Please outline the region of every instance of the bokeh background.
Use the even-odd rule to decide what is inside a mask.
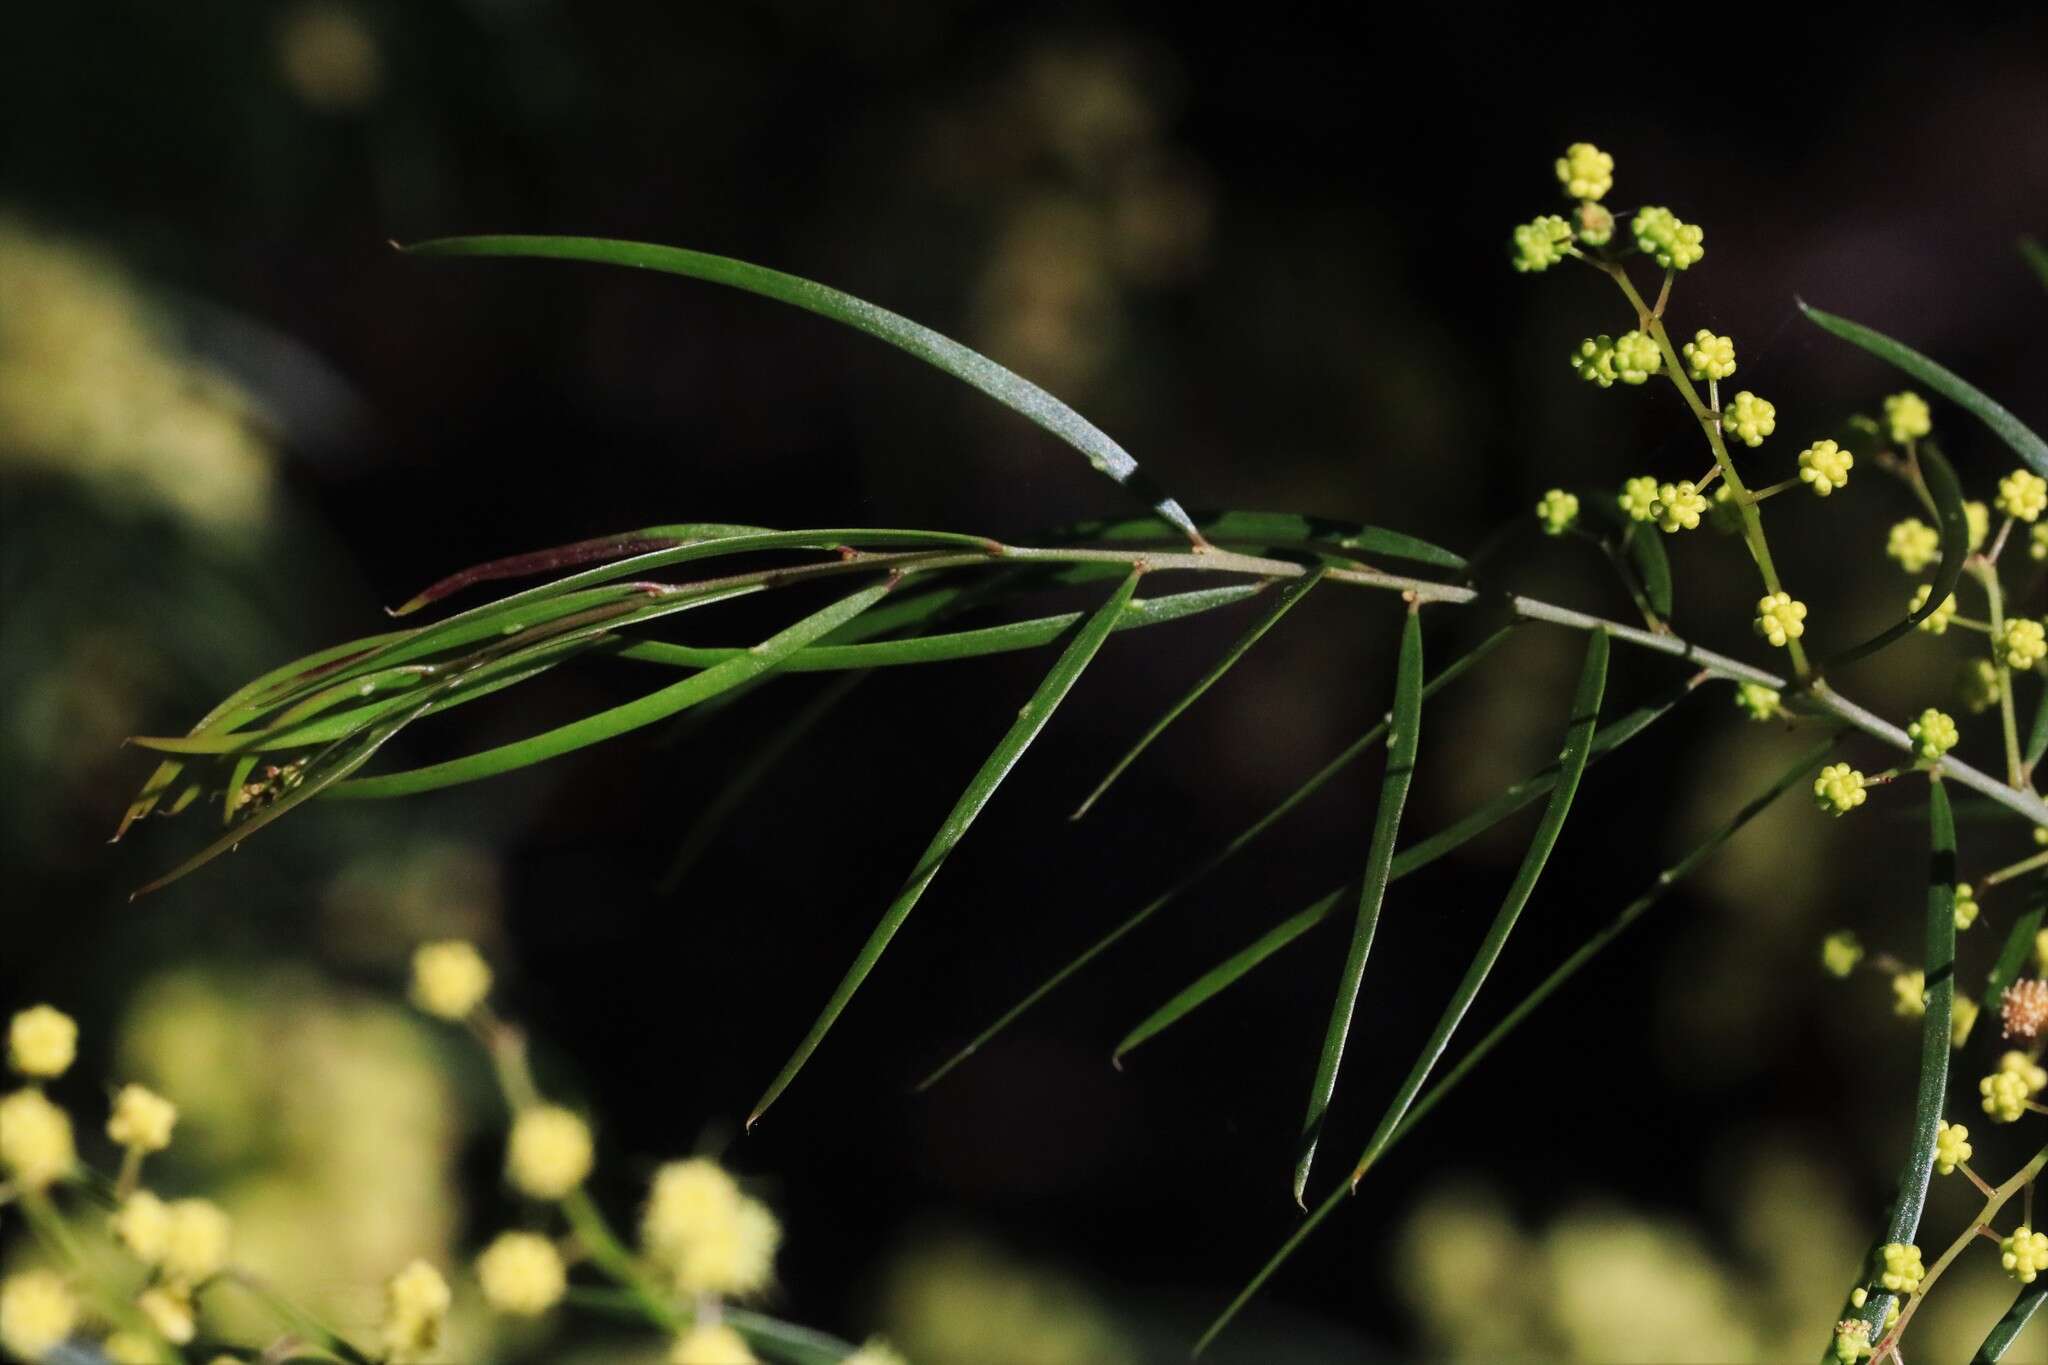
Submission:
[[[1582,137],[1617,154],[1616,203],[1667,202],[1708,233],[1674,319],[1736,336],[1743,381],[1779,404],[1780,437],[1748,459],[1775,480],[1803,441],[1897,387],[1895,376],[1795,319],[1795,293],[1910,340],[2048,427],[2048,300],[2012,246],[2048,229],[2048,26],[2031,5],[1834,16],[1823,7],[1196,11],[1186,6],[306,0],[20,7],[0,52],[0,850],[7,866],[0,1006],[51,999],[85,1021],[88,1076],[154,1078],[188,1108],[172,1180],[223,1194],[255,1260],[347,1320],[375,1313],[364,1292],[417,1253],[452,1259],[505,1220],[489,1097],[471,1058],[396,1003],[410,944],[455,933],[487,944],[553,1085],[602,1117],[600,1196],[625,1213],[655,1160],[714,1149],[766,1191],[788,1224],[779,1312],[854,1336],[885,1329],[922,1361],[1036,1365],[1172,1359],[1294,1222],[1285,1175],[1345,932],[1333,924],[1116,1073],[1109,1045],[1185,979],[1357,870],[1377,768],[1335,783],[1231,870],[926,1096],[908,1084],[1081,945],[1275,801],[1386,707],[1398,605],[1326,592],[1288,619],[1079,826],[1063,818],[1102,767],[1241,627],[1216,618],[1115,641],[966,842],[811,1069],[752,1136],[735,1129],[1046,659],[1008,656],[873,679],[762,786],[674,895],[653,888],[698,808],[820,679],[786,681],[684,734],[621,742],[481,787],[401,803],[316,806],[150,902],[124,896],[208,836],[206,810],[103,842],[146,763],[121,737],[179,728],[248,675],[381,622],[379,607],[466,562],[657,521],[930,526],[1008,536],[1125,508],[1119,493],[1037,430],[889,349],[776,305],[681,281],[573,266],[404,260],[385,243],[462,231],[586,232],[719,250],[828,281],[963,338],[1077,403],[1190,505],[1294,509],[1381,523],[1469,548],[1548,488],[1697,472],[1696,435],[1668,393],[1581,386],[1562,363],[1577,338],[1628,319],[1591,275],[1508,271],[1508,228],[1556,206],[1550,159]],[[1825,981],[1815,951],[1831,927],[1913,954],[1921,837],[1904,799],[1835,824],[1788,800],[1521,1033],[1284,1273],[1215,1358],[1274,1362],[1453,1356],[1729,1362],[1811,1357],[1883,1204],[1903,1146],[1918,1032],[1892,1016],[1883,978]],[[1711,688],[1587,781],[1579,815],[1473,1023],[1485,1024],[1805,740],[1740,720]],[[1457,976],[1519,855],[1531,814],[1395,890],[1370,972],[1329,1151],[1361,1143]],[[1579,643],[1533,632],[1429,710],[1410,828],[1434,829],[1553,754]],[[1863,474],[1845,496],[1773,505],[1781,563],[1828,641],[1876,626],[1910,590],[1880,552],[1905,493]],[[442,719],[405,746],[413,759],[500,740],[630,692],[632,674],[596,665]],[[1700,533],[1675,546],[1681,629],[1743,653],[1751,575],[1738,546]],[[1916,637],[1839,681],[1889,716],[1943,700],[1961,645]],[[1948,1277],[1916,1329],[1942,1358],[1966,1354],[2010,1297],[1988,1254]],[[1580,546],[1531,545],[1511,572],[1527,589],[1626,614]],[[2007,461],[1987,432],[1936,409],[1966,485],[1984,497]],[[1969,822],[1964,875],[2011,861],[2024,840]],[[1671,669],[1624,654],[1611,706],[1668,688]],[[2014,909],[1989,897],[1962,970],[1981,973]],[[1475,639],[1478,622],[1431,619],[1433,658]],[[739,612],[690,638],[736,642],[762,619]],[[1954,1227],[1969,1200],[1939,1188],[1930,1226]],[[1980,1164],[2006,1170],[2019,1149],[1986,1133]]]

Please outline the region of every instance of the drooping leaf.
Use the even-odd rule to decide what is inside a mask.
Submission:
[[[1925,485],[1934,500],[1941,542],[1941,558],[1927,596],[1920,607],[1875,636],[1830,658],[1826,666],[1834,667],[1869,656],[1909,634],[1947,600],[1959,580],[1969,549],[1969,525],[1960,483],[1948,461],[1931,441],[1920,445],[1917,454]]]
[[[1385,737],[1389,722],[1383,718],[1249,826],[1192,867],[1163,892],[1073,958],[933,1070],[915,1088],[920,1091],[931,1087],[1067,980],[1257,840],[1264,833]],[[1519,627],[1513,622],[1502,626],[1436,676],[1422,689],[1425,700],[1483,661]]]
[[[1386,764],[1359,897],[1353,936],[1339,976],[1337,990],[1312,1084],[1293,1176],[1293,1197],[1301,1205],[1325,1118],[1334,1091],[1361,984],[1390,877],[1401,820],[1415,768],[1424,681],[1419,611],[1411,608],[1405,620],[1398,659]]]
[[[2048,878],[2036,873],[2026,884],[2030,906],[2013,925],[1989,974],[1979,1003],[1986,1018],[1997,1018],[2002,1008],[2002,1000],[2005,990],[2024,974],[2027,963],[2033,955],[2036,937],[2048,915],[2048,905],[2043,904],[2044,897],[2048,897]]]
[[[810,1029],[754,1107],[746,1123],[750,1129],[794,1079],[822,1041],[955,848],[1011,770],[1040,733],[1108,637],[1117,620],[1129,606],[1142,573],[1133,570],[1113,595],[1083,624],[1000,741],[968,783],[917,864]]]
[[[2048,444],[2003,406],[1959,376],[1924,355],[1868,327],[1812,307],[1800,299],[1799,306],[1807,318],[1825,330],[1865,350],[1914,377],[1983,421],[2036,473],[2048,477]]]
[[[802,308],[885,341],[981,391],[1076,449],[1100,472],[1137,494],[1173,525],[1198,542],[1200,537],[1187,513],[1140,471],[1136,461],[1117,443],[1053,395],[967,347],[909,319],[808,279],[729,258],[680,248],[585,237],[521,235],[490,235],[439,239],[402,248],[417,255],[550,258],[649,269],[729,286]]]
[[[1734,834],[1794,786],[1803,783],[1836,742],[1832,737],[1804,754],[1769,787],[1710,833],[1704,841],[1654,879],[1649,888],[1620,912],[1613,921],[1562,963],[1412,1106],[1385,1146],[1389,1150],[1409,1134],[1470,1072],[1540,1006],[1722,846]],[[1193,1349],[1199,1356],[1222,1332],[1332,1211],[1354,1190],[1349,1184],[1339,1184],[1293,1232],[1206,1330]]]
[[[1993,1328],[1972,1358],[1972,1365],[1994,1365],[2003,1360],[2014,1343],[2048,1298],[2048,1277],[2041,1277],[2033,1284],[2022,1289],[2007,1312]],[[2039,263],[2044,282],[2048,282],[2048,258]]]
[[[1109,771],[1072,814],[1071,819],[1079,820],[1133,762],[1183,713],[1230,670],[1285,614],[1321,581],[1324,570],[1315,568],[1286,584],[1267,609],[1190,689],[1156,721]]]

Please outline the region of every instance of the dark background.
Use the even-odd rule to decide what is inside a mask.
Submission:
[[[1662,201],[1707,228],[1707,260],[1680,282],[1674,324],[1734,334],[1742,377],[1780,407],[1760,469],[1897,386],[1895,376],[1795,319],[1795,293],[1912,341],[2044,426],[2048,303],[2012,243],[2048,228],[2048,28],[2025,6],[1834,15],[1821,8],[1315,11],[1073,6],[472,3],[341,10],[375,43],[371,77],[291,76],[282,35],[308,11],[248,4],[23,7],[0,53],[0,207],[33,228],[94,244],[161,295],[184,343],[251,391],[282,458],[275,524],[230,549],[143,513],[104,514],[60,479],[9,472],[5,597],[11,653],[102,626],[171,634],[128,728],[177,729],[247,672],[381,623],[377,608],[470,561],[659,521],[928,526],[1014,538],[1128,504],[1051,438],[893,350],[768,302],[678,280],[571,265],[407,261],[384,243],[468,231],[576,232],[694,246],[826,280],[988,350],[1087,411],[1188,505],[1286,508],[1382,523],[1467,549],[1549,487],[1697,473],[1705,458],[1669,393],[1580,386],[1562,362],[1580,335],[1627,326],[1621,303],[1589,272],[1510,273],[1509,228],[1559,207],[1549,161],[1579,138],[1617,155],[1616,207]],[[962,1226],[1068,1268],[1183,1332],[1220,1303],[1292,1225],[1285,1174],[1344,933],[1331,925],[1116,1074],[1105,1063],[1113,1039],[1194,973],[1357,869],[1378,776],[1369,762],[928,1096],[908,1084],[1059,962],[1281,796],[1387,705],[1397,602],[1325,591],[1287,621],[1079,826],[1062,819],[1104,766],[1242,627],[1224,616],[1114,641],[938,880],[844,1021],[759,1131],[727,1149],[785,1210],[787,1314],[858,1331],[881,1251],[934,1226]],[[144,762],[103,751],[17,791],[0,999],[67,995],[89,1020],[164,962],[315,963],[345,979],[388,980],[390,960],[334,948],[311,907],[344,842],[399,825],[474,839],[501,862],[507,1000],[548,1040],[551,1074],[598,1113],[618,1171],[731,1129],[797,1037],[1048,657],[1027,654],[872,678],[748,803],[677,895],[650,891],[695,810],[819,679],[770,687],[677,742],[622,741],[495,783],[377,810],[319,807],[143,906],[120,895],[192,848],[204,829],[158,824],[110,850],[100,843]],[[1823,984],[1809,964],[1835,922],[1910,955],[1919,834],[1876,801],[1852,838],[1792,811],[1749,881],[1682,895],[1523,1031],[1282,1275],[1254,1321],[1414,1350],[1388,1247],[1417,1190],[1444,1171],[1484,1173],[1519,1216],[1539,1222],[1587,1192],[1686,1221],[1723,1246],[1730,1143],[1761,1128],[1819,1152],[1874,1221],[1903,1139],[1913,1040],[1889,1020],[1882,983]],[[1746,733],[1718,689],[1588,779],[1580,813],[1472,1025],[1484,1025],[1804,738]],[[1343,1170],[1460,970],[1516,859],[1530,817],[1396,890],[1367,982],[1323,1175]],[[1522,640],[1492,677],[1427,719],[1412,829],[1434,829],[1552,751],[1578,644]],[[1845,498],[1773,508],[1781,566],[1837,641],[1908,591],[1877,552],[1904,495],[1863,472]],[[630,692],[640,674],[603,664],[446,718],[407,749],[417,759],[498,741]],[[1754,658],[1741,551],[1702,533],[1676,546],[1681,629]],[[1841,684],[1899,718],[1944,696],[1950,655],[1916,639]],[[216,651],[166,618],[192,559],[263,631]],[[1541,545],[1516,572],[1532,587],[1622,617],[1628,604],[1570,547]],[[1965,481],[1982,497],[2008,462],[1988,435],[1943,412]],[[1610,706],[1632,705],[1679,675],[1621,650]],[[773,625],[754,605],[684,635],[729,644]],[[1479,623],[1430,614],[1430,657],[1446,661]],[[1988,826],[1964,873],[2010,860],[2013,837]]]

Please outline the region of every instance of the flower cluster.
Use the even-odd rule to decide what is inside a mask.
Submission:
[[[1889,531],[1886,552],[1908,574],[1917,574],[1940,559],[1940,539],[1938,531],[1914,516],[1893,524]]]
[[[2048,980],[2037,978],[2024,978],[2008,984],[2001,997],[2001,1017],[2004,1038],[2034,1041],[2048,1026]]]
[[[1921,970],[1897,972],[1893,977],[1891,984],[1894,995],[1894,1013],[1902,1017],[1918,1017],[1924,1015],[1926,1006],[1925,975]]]
[[[1684,480],[1676,483],[1663,483],[1659,487],[1657,496],[1651,507],[1651,515],[1662,531],[1668,533],[1696,529],[1707,510],[1707,499],[1697,491],[1694,481]]]
[[[1552,536],[1562,535],[1576,524],[1579,511],[1579,499],[1573,494],[1561,489],[1554,488],[1545,492],[1534,509],[1545,534]]]
[[[1663,360],[1661,350],[1653,339],[1639,330],[1630,330],[1614,340],[1611,352],[1611,365],[1614,373],[1624,384],[1641,385],[1652,376],[1661,372]]]
[[[1917,628],[1922,631],[1937,636],[1945,634],[1957,613],[1958,605],[1955,595],[1950,592],[1943,601],[1919,621]],[[1926,604],[1931,594],[1933,584],[1921,584],[1908,602],[1908,615],[1918,614]]]
[[[1938,1124],[1934,1162],[1937,1173],[1944,1175],[1951,1174],[1974,1154],[1974,1148],[1968,1140],[1968,1129],[1961,1124],[1950,1124],[1944,1121]]]
[[[1781,591],[1764,596],[1759,600],[1754,625],[1756,632],[1775,647],[1784,648],[1789,641],[1799,639],[1804,633],[1807,609],[1804,603],[1794,600],[1786,593]]]
[[[1979,1088],[1984,1112],[2000,1123],[2013,1123],[2023,1115],[2031,1096],[2048,1086],[2048,1074],[2024,1053],[2011,1050],[2003,1055],[1998,1070],[1980,1081]]]
[[[1823,969],[1831,976],[1844,979],[1851,975],[1864,957],[1865,951],[1856,935],[1852,931],[1843,930],[1830,934],[1823,940],[1821,955]]]
[[[2000,480],[1993,505],[2000,513],[2033,524],[2048,507],[2048,480],[2022,468]]]
[[[2022,617],[2006,621],[2003,630],[1996,638],[1997,655],[2007,667],[2017,671],[2029,671],[2048,654],[2048,632],[2040,621]]]
[[[1834,440],[1820,440],[1802,450],[1797,458],[1800,479],[1818,495],[1824,497],[1847,483],[1854,461],[1851,452],[1844,450]]]
[[[1878,1254],[1879,1281],[1885,1288],[1896,1293],[1909,1295],[1916,1292],[1925,1273],[1921,1252],[1916,1245],[1893,1243],[1881,1248]]]
[[[1729,377],[1736,372],[1735,345],[1731,337],[1716,334],[1707,329],[1699,329],[1692,341],[1686,342],[1682,349],[1691,378],[1703,381],[1718,381]]]
[[[1931,413],[1928,404],[1915,393],[1908,391],[1886,397],[1882,404],[1887,432],[1894,445],[1904,445],[1931,433]]]
[[[2042,1270],[2048,1269],[2048,1233],[2035,1231],[2028,1225],[2023,1223],[2016,1227],[2013,1233],[2000,1242],[2001,1264],[2006,1273],[2023,1285],[2033,1284]]]
[[[1745,390],[1737,393],[1722,415],[1722,424],[1725,431],[1752,448],[1760,446],[1775,430],[1775,405]]]
[[[1740,681],[1735,686],[1734,698],[1736,706],[1751,720],[1761,722],[1780,718],[1785,714],[1780,693],[1775,689],[1750,681]]]
[[[1614,162],[1613,157],[1590,143],[1573,143],[1556,162],[1555,171],[1567,197],[1584,201],[1599,201],[1612,189]]]
[[[1520,272],[1541,272],[1562,260],[1571,250],[1573,231],[1565,219],[1556,215],[1542,215],[1527,224],[1517,227],[1513,234],[1513,268]]]
[[[1684,271],[1704,257],[1703,230],[1698,226],[1684,223],[1667,207],[1654,206],[1641,209],[1630,226],[1638,249],[1666,269]]]
[[[1919,757],[1928,761],[1938,760],[1959,742],[1959,732],[1955,721],[1945,713],[1929,707],[1908,725],[1907,733]]]

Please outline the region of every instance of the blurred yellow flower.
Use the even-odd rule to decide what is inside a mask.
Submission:
[[[110,1220],[110,1227],[117,1241],[145,1264],[155,1265],[161,1262],[169,1251],[172,1221],[168,1206],[149,1190],[139,1190],[130,1195]]]
[[[521,1316],[538,1316],[560,1301],[567,1285],[564,1264],[553,1243],[544,1237],[528,1232],[509,1232],[499,1235],[477,1259],[476,1270],[485,1299],[496,1311]]]
[[[770,1210],[744,1195],[729,1174],[709,1159],[697,1158],[667,1164],[658,1171],[642,1221],[642,1242],[650,1257],[673,1277],[679,1293],[742,1296],[760,1292],[770,1281],[781,1232]]]
[[[108,1137],[119,1146],[143,1152],[157,1152],[169,1146],[177,1115],[176,1105],[139,1084],[124,1085],[116,1097],[107,1127]]]
[[[514,1121],[507,1147],[507,1175],[514,1187],[535,1199],[560,1200],[581,1184],[593,1166],[593,1144],[589,1127],[580,1116],[560,1106],[542,1105],[522,1110]]]
[[[16,1072],[29,1077],[48,1079],[62,1075],[74,1061],[78,1030],[75,1022],[67,1015],[48,1005],[39,1005],[13,1015],[9,1030],[9,1064]]]
[[[137,1306],[158,1333],[174,1345],[186,1345],[193,1339],[196,1331],[195,1313],[189,1294],[180,1287],[160,1285],[145,1290],[137,1299]]]
[[[80,1307],[64,1280],[52,1272],[36,1270],[12,1276],[0,1283],[0,1345],[27,1362],[39,1361],[70,1336],[78,1322]]]
[[[68,1115],[33,1086],[0,1098],[0,1168],[6,1168],[25,1189],[41,1190],[70,1173],[76,1160],[71,1124]]]
[[[474,946],[466,941],[452,940],[421,945],[413,956],[411,998],[423,1011],[454,1022],[465,1018],[486,998],[492,982],[492,972]]]
[[[167,1206],[168,1232],[161,1264],[165,1275],[174,1282],[190,1287],[198,1286],[226,1267],[232,1239],[232,1224],[227,1214],[217,1205],[206,1199],[189,1198],[175,1201]]]
[[[415,1260],[386,1284],[386,1310],[381,1334],[387,1357],[393,1363],[419,1361],[439,1344],[453,1296],[442,1274],[425,1260]]]

